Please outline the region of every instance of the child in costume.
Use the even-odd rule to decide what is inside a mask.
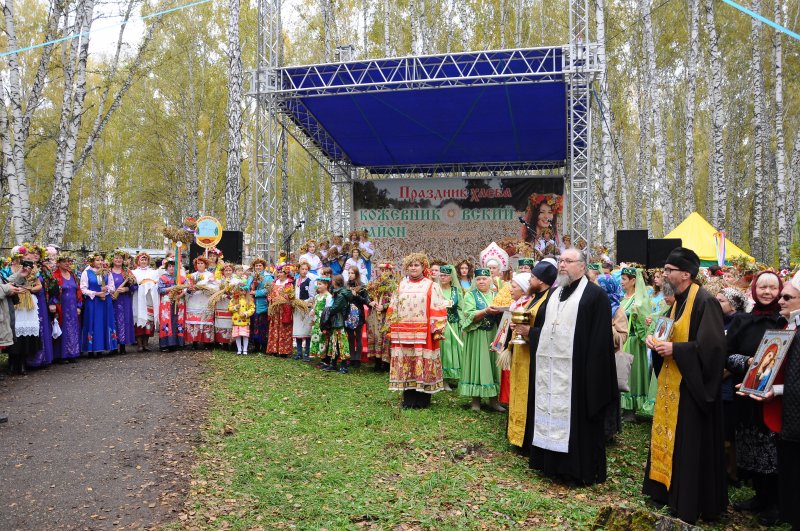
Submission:
[[[255,312],[255,305],[250,295],[245,288],[238,287],[234,289],[233,297],[228,305],[228,309],[231,313],[232,324],[231,337],[235,339],[237,350],[237,355],[246,355],[248,348],[250,332],[250,318]]]

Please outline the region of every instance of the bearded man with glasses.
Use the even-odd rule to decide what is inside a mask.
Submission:
[[[675,320],[669,341],[658,341],[652,336],[646,337],[646,344],[653,352],[653,366],[659,380],[652,426],[650,452],[645,472],[643,492],[657,503],[668,505],[672,514],[689,523],[701,517],[705,520],[713,520],[726,511],[727,501],[721,383],[727,352],[722,309],[716,298],[700,287],[695,280],[699,271],[700,261],[695,251],[680,247],[670,252],[664,268],[664,285],[675,289],[675,302],[665,314]]]
[[[547,475],[569,483],[588,484],[603,482],[607,476],[605,422],[609,409],[618,407],[618,389],[611,321],[611,305],[604,289],[588,280],[585,256],[577,248],[563,250],[558,266],[558,287],[551,290],[539,311],[528,335],[531,355],[528,398],[529,402],[527,424],[534,426],[529,466]]]

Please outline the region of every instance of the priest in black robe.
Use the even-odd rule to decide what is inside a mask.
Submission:
[[[553,289],[537,315],[529,336],[531,354],[528,416],[526,428],[533,428],[530,440],[526,435],[526,444],[530,444],[530,466],[546,475],[565,482],[585,485],[603,482],[607,477],[605,422],[607,408],[615,406],[618,392],[611,323],[611,307],[606,292],[586,278],[586,259],[578,249],[567,249],[562,253],[558,268],[558,288]],[[567,411],[563,404],[570,404]]]
[[[643,492],[658,503],[668,505],[672,514],[691,524],[699,518],[714,520],[727,509],[727,498],[721,383],[727,352],[722,311],[717,299],[695,283],[701,261],[693,251],[679,247],[671,252],[664,267],[665,283],[671,284],[676,294],[674,304],[666,314],[675,319],[670,342],[657,342],[650,335],[645,343],[653,350],[653,365],[658,378],[659,389],[655,405],[650,451],[644,477]],[[678,341],[681,316],[690,316],[685,340]]]

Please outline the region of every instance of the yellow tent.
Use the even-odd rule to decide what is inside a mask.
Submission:
[[[717,263],[717,258],[715,242],[715,235],[718,231],[697,212],[693,212],[664,238],[681,238],[683,247],[693,250],[701,260],[702,265],[712,265]],[[744,256],[754,261],[752,257],[726,238],[726,252],[725,259],[726,263],[740,256]]]

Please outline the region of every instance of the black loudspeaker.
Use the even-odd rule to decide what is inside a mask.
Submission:
[[[627,263],[634,262],[642,265],[647,264],[648,257],[647,253],[648,247],[648,230],[617,230],[617,263],[625,262]]]
[[[666,262],[666,259],[672,250],[682,246],[682,240],[679,238],[671,238],[669,239],[649,239],[647,243],[647,252],[648,256],[647,267],[648,269],[659,268],[663,268]]]
[[[223,260],[227,263],[241,264],[243,256],[243,232],[239,231],[230,231],[224,230],[221,241],[216,246],[223,254]],[[195,243],[191,243],[190,248],[189,257],[190,263],[187,269],[191,269],[191,262],[198,256],[203,255],[206,250]]]

